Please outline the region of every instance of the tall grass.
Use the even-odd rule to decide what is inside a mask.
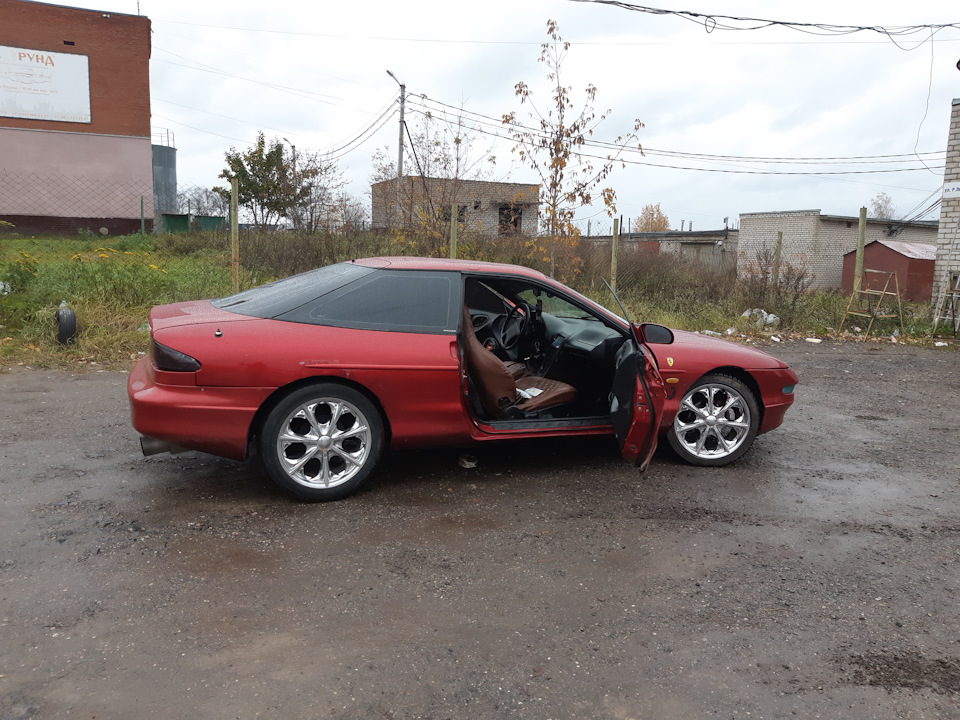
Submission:
[[[0,280],[11,290],[0,297],[0,360],[54,364],[64,359],[87,359],[122,364],[146,349],[145,319],[152,305],[228,295],[232,291],[229,240],[223,233],[135,235],[107,239],[95,237],[20,237],[8,232],[0,238]],[[658,322],[678,329],[723,331],[731,327],[750,330],[740,316],[744,310],[760,307],[781,317],[781,331],[823,334],[837,330],[849,299],[836,293],[808,292],[809,278],[800,270],[784,265],[774,283],[769,263],[759,258],[754,270],[737,279],[734,272],[668,255],[629,251],[620,255],[617,276],[617,293],[632,319]],[[241,235],[240,287],[246,288],[334,262],[367,256],[438,254],[435,239],[394,232],[341,235],[282,233]],[[481,239],[467,234],[460,240],[459,255],[464,258],[526,265],[546,272],[550,270],[542,257],[533,257],[525,239],[508,237]],[[620,308],[602,281],[609,278],[609,249],[580,243],[577,275],[569,285],[618,313]],[[62,301],[76,312],[80,329],[75,343],[64,348],[56,346],[54,313]],[[931,333],[930,307],[926,304],[904,305],[906,332],[919,337]],[[890,333],[899,324],[889,321],[875,323],[877,333]]]

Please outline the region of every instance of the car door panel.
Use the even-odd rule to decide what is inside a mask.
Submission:
[[[616,357],[616,368],[611,396],[611,417],[624,459],[633,462],[642,471],[646,469],[656,447],[659,424],[665,398],[664,385],[650,353],[644,346],[628,339],[621,348]]]

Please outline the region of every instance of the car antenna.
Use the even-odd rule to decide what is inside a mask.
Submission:
[[[625,307],[612,287],[602,276],[601,279],[612,295],[623,313],[623,316],[626,320],[631,330],[631,333],[635,341],[640,345],[640,340],[635,327]]]

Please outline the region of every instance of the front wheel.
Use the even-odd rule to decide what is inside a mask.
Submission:
[[[355,389],[333,383],[317,383],[299,389],[281,399],[267,414],[259,438],[259,450],[265,468],[271,479],[286,491],[299,499],[314,502],[340,499],[355,492],[373,471],[381,456],[384,442],[383,422],[377,409],[367,397]]]
[[[678,410],[668,434],[670,444],[680,457],[691,464],[701,466],[721,466],[729,464],[740,458],[751,447],[759,425],[759,408],[753,393],[743,382],[731,376],[718,373],[705,376],[694,385],[681,399]]]

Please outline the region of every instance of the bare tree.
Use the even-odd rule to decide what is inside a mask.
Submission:
[[[897,212],[891,197],[886,192],[880,192],[870,200],[871,212],[871,217],[881,219],[896,219]]]
[[[194,215],[227,217],[230,204],[215,190],[198,186],[194,186],[177,193],[178,211],[183,214],[189,213]]]
[[[358,198],[345,192],[341,192],[338,198],[338,204],[340,208],[343,229],[349,231],[360,231],[365,229],[369,220],[369,214],[367,205]]]
[[[541,46],[540,60],[547,69],[546,78],[551,87],[550,102],[542,111],[535,103],[533,90],[524,82],[516,83],[515,92],[521,103],[531,109],[529,116],[536,127],[531,128],[519,123],[515,111],[504,115],[502,121],[509,126],[516,145],[514,150],[525,163],[539,175],[541,182],[541,214],[544,231],[533,249],[551,264],[551,273],[569,277],[577,274],[579,258],[573,250],[578,243],[579,229],[572,223],[577,209],[592,202],[594,192],[598,191],[609,216],[616,214],[615,193],[611,187],[600,187],[614,168],[622,151],[631,144],[640,149],[635,133],[644,125],[636,119],[631,133],[617,138],[612,144],[614,149],[605,159],[596,161],[581,152],[590,137],[609,114],[609,110],[598,117],[593,107],[598,88],[591,84],[587,86],[583,103],[577,111],[575,107],[572,87],[563,84],[561,71],[570,46],[560,35],[557,23],[551,19],[547,23],[548,41]]]
[[[308,232],[329,231],[331,227],[339,227],[339,199],[346,182],[335,162],[326,159],[317,153],[298,153],[296,175],[293,179],[294,184],[299,187],[298,200],[293,215],[294,227]]]

